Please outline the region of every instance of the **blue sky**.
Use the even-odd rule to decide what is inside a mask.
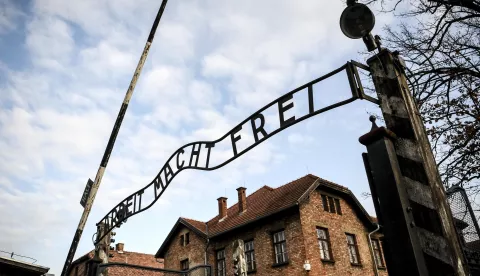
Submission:
[[[0,250],[11,251],[38,259],[39,264],[50,267],[52,273],[60,273],[82,210],[79,201],[88,178],[94,178],[112,127],[160,2],[149,0],[89,0],[79,1],[45,0],[40,1],[9,0],[0,2],[0,213]],[[169,2],[129,108],[77,252],[76,258],[92,249],[91,237],[95,231],[95,224],[115,205],[127,196],[150,182],[170,155],[181,145],[198,140],[216,140],[252,113],[279,96],[354,59],[364,62],[362,40],[349,40],[339,31],[338,20],[344,5],[343,1],[284,0],[247,1],[186,0]],[[245,186],[249,194],[264,185],[276,187],[310,173],[348,187],[354,192],[370,213],[374,214],[370,199],[362,199],[361,193],[369,190],[360,153],[366,151],[357,138],[370,130],[369,113],[380,113],[372,103],[359,101],[317,116],[281,132],[225,167],[211,172],[185,171],[178,175],[163,196],[151,209],[132,218],[117,231],[116,240],[125,242],[126,251],[155,253],[179,216],[206,221],[217,213],[217,197],[227,196],[229,207],[237,201],[236,187]],[[323,103],[332,103],[348,96],[347,77],[342,73],[315,87]],[[381,26],[392,21],[390,17],[378,15],[376,31],[381,34]],[[300,112],[306,105],[298,105],[294,112]]]

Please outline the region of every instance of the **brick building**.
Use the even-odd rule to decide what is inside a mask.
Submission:
[[[124,243],[117,243],[114,250],[109,252],[111,255],[108,262],[123,263],[140,266],[160,268],[163,268],[163,260],[159,259],[157,260],[153,255],[141,253],[124,251]],[[91,271],[94,254],[93,250],[74,261],[69,268],[67,275],[72,276],[81,276],[94,275],[93,273],[89,275],[89,269]],[[163,276],[163,272],[149,271],[130,267],[114,266],[108,268],[108,276],[131,276],[135,275],[156,276]]]
[[[232,244],[235,239],[244,240],[248,270],[256,275],[388,275],[384,263],[381,237],[378,231],[372,235],[372,246],[369,246],[368,234],[376,229],[374,218],[370,217],[349,189],[310,174],[276,189],[264,186],[247,197],[245,187],[237,188],[239,202],[227,209],[227,198],[218,198],[219,214],[207,222],[202,222],[180,217],[154,257],[164,259],[165,268],[179,270],[207,263],[214,266],[214,275],[233,275]],[[308,273],[304,268],[305,262],[309,262],[311,268]],[[374,257],[378,264],[375,270]]]

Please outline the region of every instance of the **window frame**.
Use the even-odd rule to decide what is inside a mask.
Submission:
[[[357,266],[361,266],[362,264],[359,251],[358,248],[358,242],[356,238],[356,235],[351,233],[344,233],[346,234],[348,253],[349,251],[349,257],[351,265]],[[357,262],[352,262],[352,249],[354,250],[357,260]],[[351,244],[348,238],[349,236],[353,238],[353,244]]]
[[[320,257],[321,261],[328,262],[334,262],[334,258],[333,256],[330,238],[328,228],[322,227],[316,227],[316,231],[318,244],[320,252]],[[324,252],[325,250],[321,248],[321,241],[322,241],[326,242],[327,246],[327,251],[329,258],[322,258],[322,251]],[[326,238],[324,239],[319,236],[319,230],[321,230],[325,231],[325,234]]]
[[[321,193],[322,203],[324,211],[329,212],[329,208],[327,196],[328,195],[322,194]]]
[[[223,248],[215,251],[215,264],[216,276],[226,276],[226,269],[227,271],[226,262],[226,257],[225,248]],[[220,274],[219,266],[218,266],[221,261],[223,264],[222,270],[222,274]],[[221,258],[218,257],[220,252],[223,252],[223,257]]]
[[[336,197],[325,194],[322,193],[321,196],[322,202],[322,206],[324,211],[327,212],[334,214],[342,215],[341,204],[340,199]]]
[[[185,238],[184,234],[181,234],[180,237],[180,244],[183,248],[185,245]]]
[[[380,241],[379,239],[372,239],[372,247],[374,258],[375,263],[378,269],[379,268],[385,268],[385,262],[383,254],[383,252]],[[377,261],[377,257],[376,252],[378,252],[380,260],[380,265]],[[375,244],[378,247],[376,248],[375,249]]]
[[[180,261],[180,269],[181,271],[185,271],[189,270],[189,259],[187,258]],[[186,264],[186,268],[185,269],[184,264]]]
[[[255,252],[255,248],[254,239],[252,239],[244,241],[244,247],[245,257],[247,268],[247,273],[254,272],[256,271],[256,265]],[[252,248],[247,250],[247,244],[250,243],[252,244]],[[248,258],[248,257],[246,256],[251,255],[251,260],[249,263]],[[250,263],[253,263],[251,270],[249,264]]]
[[[289,259],[287,245],[286,238],[285,229],[280,229],[272,233],[273,252],[274,254],[274,262],[273,266],[277,266],[289,263]],[[279,233],[283,233],[283,239],[281,240],[276,241],[276,235],[281,234]],[[281,255],[283,260],[281,262],[276,260],[279,255]],[[277,245],[279,245],[281,250],[284,250],[279,253],[277,253]],[[284,245],[283,247],[281,246]]]
[[[336,198],[334,198],[335,205],[336,209],[336,213],[340,215],[342,215],[342,213],[340,199]]]

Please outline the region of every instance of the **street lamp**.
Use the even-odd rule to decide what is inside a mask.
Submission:
[[[357,39],[362,38],[367,47],[368,51],[372,51],[376,49],[379,43],[374,38],[371,33],[375,24],[375,17],[373,13],[366,5],[359,3],[355,0],[348,0],[347,5],[340,18],[340,27],[343,33],[348,37],[353,39]]]

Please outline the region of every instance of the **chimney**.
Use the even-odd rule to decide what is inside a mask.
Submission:
[[[239,187],[238,189],[237,187],[238,195],[238,199],[239,213],[240,213],[244,212],[247,208],[246,197],[246,188],[244,187]]]
[[[221,219],[227,216],[227,198],[225,197],[221,197],[216,200],[218,200],[219,214],[220,219]]]
[[[121,254],[122,252],[123,254],[124,247],[124,243],[117,243],[116,246],[116,251]]]

